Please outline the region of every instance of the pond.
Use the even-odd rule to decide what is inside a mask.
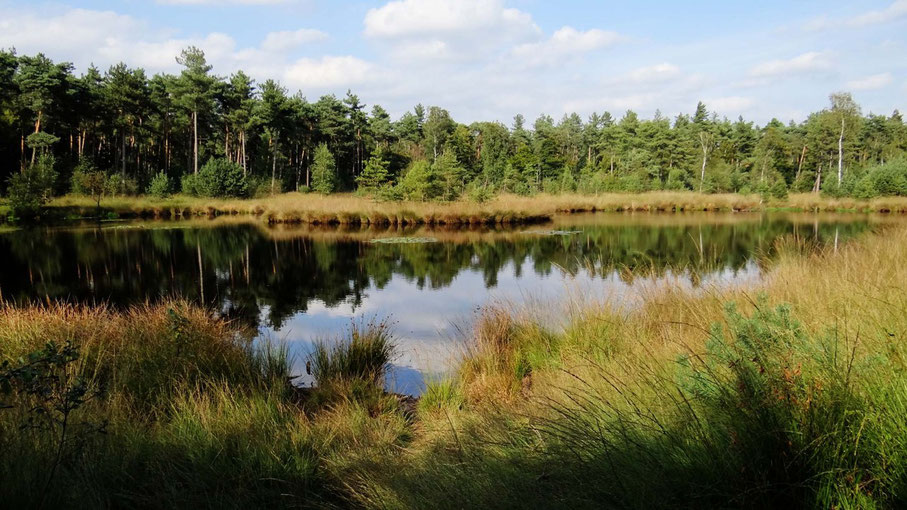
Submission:
[[[124,222],[66,228],[25,229],[0,234],[0,298],[10,302],[58,300],[86,303],[106,302],[119,306],[177,296],[212,307],[227,317],[257,328],[259,337],[287,341],[300,372],[313,341],[334,337],[354,320],[390,320],[401,349],[388,383],[396,392],[419,393],[425,378],[445,373],[461,351],[464,332],[481,307],[495,301],[516,307],[529,303],[556,322],[566,309],[563,303],[607,298],[614,303],[628,303],[645,287],[668,279],[694,288],[709,284],[730,285],[759,281],[761,261],[772,256],[777,240],[789,235],[811,243],[839,243],[891,218],[864,215],[730,214],[599,214],[563,216],[540,226],[502,228],[438,229],[425,226],[406,228],[319,228],[307,226],[275,226],[234,218],[164,222]]]

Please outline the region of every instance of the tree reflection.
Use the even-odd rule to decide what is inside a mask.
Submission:
[[[6,301],[23,302],[48,299],[90,303],[106,301],[118,307],[175,295],[212,306],[228,316],[253,325],[264,319],[269,327],[280,328],[286,319],[305,310],[315,299],[330,307],[346,302],[358,307],[369,287],[384,288],[396,277],[424,290],[446,288],[464,269],[482,274],[486,287],[494,287],[501,272],[508,269],[518,276],[528,270],[544,276],[558,270],[574,273],[585,271],[604,276],[615,273],[628,276],[642,269],[659,275],[672,268],[689,269],[693,284],[702,272],[741,269],[757,255],[771,256],[777,239],[790,234],[820,242],[848,238],[870,227],[869,221],[804,224],[766,217],[749,222],[641,225],[581,225],[576,235],[474,235],[445,242],[414,244],[372,244],[367,237],[320,238],[310,235],[276,236],[250,223],[202,228],[180,228],[180,223],[162,224],[162,228],[125,228],[65,230],[23,230],[0,235],[0,256],[4,262],[0,276],[0,290]]]

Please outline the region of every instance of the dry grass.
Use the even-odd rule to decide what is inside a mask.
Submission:
[[[907,212],[907,197],[885,197],[868,201],[853,199],[832,199],[813,194],[793,194],[788,199],[764,201],[757,195],[723,194],[703,194],[692,192],[651,192],[642,194],[614,193],[591,195],[568,194],[560,195],[540,194],[530,197],[502,194],[485,203],[465,201],[445,202],[382,202],[348,193],[328,195],[291,193],[257,199],[209,199],[188,197],[179,195],[168,199],[157,199],[149,197],[113,197],[102,200],[102,210],[125,217],[185,218],[222,215],[246,215],[261,218],[270,223],[299,223],[319,225],[483,225],[527,223],[550,219],[559,213],[596,212],[760,211],[770,209],[785,209],[807,211]],[[94,215],[95,209],[90,197],[67,196],[53,200],[50,208],[72,215]]]

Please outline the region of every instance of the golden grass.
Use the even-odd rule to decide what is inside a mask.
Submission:
[[[597,212],[760,211],[774,209],[813,211],[907,212],[907,197],[885,197],[867,201],[855,199],[833,199],[813,194],[793,194],[788,199],[763,201],[759,195],[721,194],[703,194],[692,192],[650,192],[637,194],[623,193],[610,193],[595,195],[566,194],[562,195],[539,194],[531,197],[502,194],[483,204],[463,200],[451,202],[379,202],[370,198],[347,193],[329,195],[289,193],[258,199],[218,199],[196,198],[179,195],[166,199],[147,197],[113,197],[102,199],[101,209],[125,217],[186,218],[199,216],[246,215],[260,218],[270,223],[393,225],[479,225],[525,223],[550,219],[559,213]],[[74,215],[94,215],[96,206],[90,197],[66,196],[52,200],[50,207]]]

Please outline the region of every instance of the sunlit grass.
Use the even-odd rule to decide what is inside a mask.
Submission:
[[[464,200],[449,202],[380,202],[371,198],[350,193],[340,193],[330,195],[291,193],[256,199],[210,199],[178,195],[165,199],[149,197],[105,197],[101,203],[104,213],[122,217],[185,218],[219,215],[248,215],[274,223],[390,225],[479,225],[525,223],[549,219],[557,214],[595,211],[626,212],[759,211],[774,209],[797,211],[907,212],[907,197],[885,197],[868,200],[830,198],[814,194],[792,194],[789,198],[764,200],[758,195],[724,194],[704,194],[693,192],[666,192],[608,193],[593,195],[569,194],[524,196],[501,194],[486,202],[480,203]],[[66,196],[52,200],[51,210],[62,211],[70,217],[91,216],[96,214],[95,205],[90,197]]]

